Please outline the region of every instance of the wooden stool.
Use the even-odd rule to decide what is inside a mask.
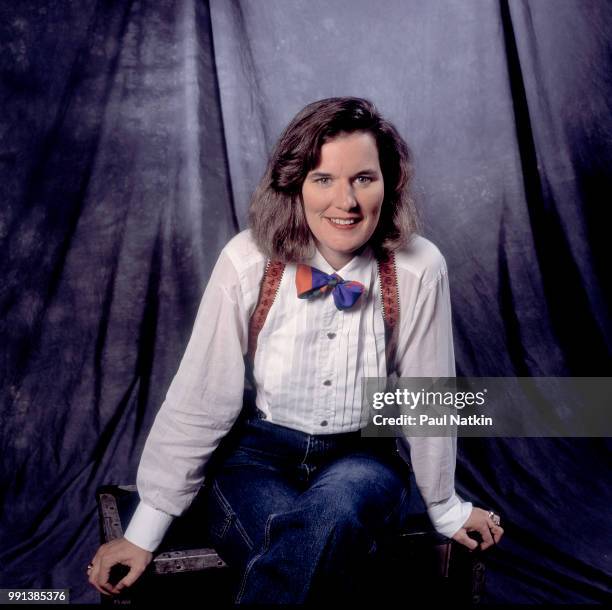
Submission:
[[[233,590],[239,577],[219,556],[206,540],[202,523],[205,518],[200,496],[196,496],[188,510],[173,522],[148,569],[133,586],[114,597],[102,596],[103,604],[122,605],[141,603],[170,604],[197,601],[199,595],[207,604],[231,604]],[[434,602],[473,605],[479,603],[484,585],[485,568],[480,552],[469,553],[465,548],[435,532],[422,505],[410,518],[392,551],[383,573],[379,575],[382,589],[389,585],[389,594],[402,599],[401,585],[406,585],[405,599],[430,603]],[[97,496],[102,543],[121,537],[139,502],[136,485],[107,485],[98,489]],[[111,572],[111,582],[116,583],[126,574],[128,568],[116,565]],[[376,593],[376,602],[385,595]]]

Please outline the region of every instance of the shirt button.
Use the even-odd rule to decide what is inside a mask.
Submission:
[[[329,386],[332,384],[331,380],[326,380],[322,383],[324,384],[322,385]]]
[[[326,334],[328,335],[327,336],[330,340],[335,338],[336,337],[336,333],[330,332]]]
[[[320,422],[320,426],[324,426],[323,427],[328,425],[328,422],[325,420],[324,420]]]

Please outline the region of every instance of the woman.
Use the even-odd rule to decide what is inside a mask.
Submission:
[[[365,99],[333,98],[311,103],[297,115],[282,134],[250,206],[250,229],[234,237],[221,253],[204,295],[187,350],[149,435],[138,471],[139,506],[123,538],[101,546],[90,564],[89,579],[102,593],[113,594],[132,584],[144,570],[172,520],[186,509],[206,478],[207,530],[220,555],[242,572],[235,602],[305,602],[326,594],[332,587],[338,596],[353,591],[357,567],[400,527],[410,492],[404,461],[384,439],[362,439],[361,378],[397,374],[405,377],[454,376],[449,290],[445,260],[434,245],[416,234],[416,214],[409,192],[411,169],[408,148],[394,127]],[[436,530],[473,549],[479,545],[467,532],[479,532],[482,550],[498,542],[503,533],[496,516],[459,499],[454,490],[455,438],[409,438],[408,442],[415,478]],[[379,283],[383,270],[393,276],[400,313],[391,349],[384,330],[392,308],[385,310]],[[130,571],[115,587],[108,583],[110,567],[118,562],[130,566]],[[246,377],[256,389],[256,399],[243,401]]]

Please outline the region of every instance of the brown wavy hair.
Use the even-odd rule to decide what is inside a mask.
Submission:
[[[306,175],[319,165],[322,145],[338,136],[355,132],[369,132],[374,136],[377,145],[385,193],[378,224],[369,242],[378,255],[395,250],[406,244],[419,226],[417,211],[410,190],[413,175],[412,156],[406,143],[392,124],[381,116],[373,104],[365,99],[353,97],[337,97],[319,100],[308,105],[296,115],[281,135],[270,158],[267,169],[252,197],[249,210],[249,222],[255,242],[263,253],[271,259],[286,262],[299,262],[312,255],[314,243],[304,212],[301,191]]]

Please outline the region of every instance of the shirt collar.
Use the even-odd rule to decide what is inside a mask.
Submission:
[[[314,267],[330,275],[336,273],[345,280],[354,280],[363,281],[363,278],[370,277],[371,263],[374,258],[372,249],[370,245],[366,244],[360,254],[356,255],[340,269],[336,270],[329,264],[315,245],[315,251],[313,256],[304,260],[304,264]]]

